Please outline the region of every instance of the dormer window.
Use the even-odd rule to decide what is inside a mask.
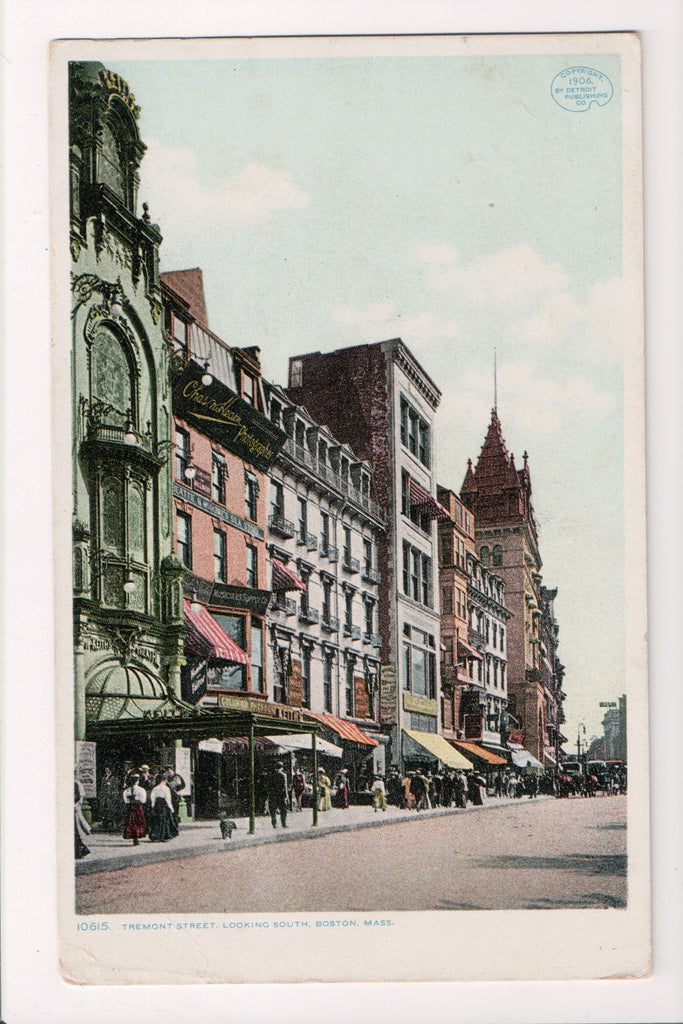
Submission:
[[[256,378],[242,369],[241,375],[242,387],[242,398],[249,404],[255,407],[257,406],[257,391]]]

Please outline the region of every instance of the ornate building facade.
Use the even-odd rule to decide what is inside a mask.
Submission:
[[[505,583],[505,603],[512,616],[508,626],[506,641],[507,650],[508,708],[512,721],[510,738],[525,746],[540,763],[553,768],[556,754],[546,759],[546,752],[557,749],[555,739],[559,732],[562,691],[554,682],[549,691],[545,684],[542,645],[543,594],[538,529],[531,500],[532,490],[526,451],[521,470],[516,468],[514,455],[507,451],[497,411],[494,407],[486,437],[475,468],[470,459],[460,495],[464,503],[475,516],[477,554],[483,566],[490,567]]]
[[[98,767],[109,754],[122,764],[146,754],[125,739],[106,739],[108,725],[152,714],[171,713],[180,700],[183,647],[183,568],[174,554],[171,515],[171,406],[169,350],[165,340],[158,266],[160,233],[145,210],[137,217],[138,169],[145,150],[138,131],[138,109],[125,81],[97,63],[73,63],[70,68],[70,204],[72,303],[73,598],[75,673],[75,740],[98,744]]]

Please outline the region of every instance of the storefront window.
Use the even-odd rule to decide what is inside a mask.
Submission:
[[[209,686],[227,690],[247,690],[246,666],[226,663],[219,663],[214,666],[210,666],[207,674]],[[212,613],[214,617],[225,631],[238,645],[242,650],[246,650],[246,633],[244,616]]]

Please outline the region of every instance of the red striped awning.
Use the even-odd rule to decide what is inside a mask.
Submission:
[[[184,608],[189,642],[202,647],[204,656],[213,657],[234,663],[246,665],[250,664],[248,656],[226,632],[208,611],[205,607],[195,604],[195,611],[190,600],[184,599]]]
[[[306,586],[293,570],[278,559],[272,558],[272,590],[277,591],[299,590],[302,591],[306,590]]]
[[[378,741],[369,736],[365,733],[356,725],[352,722],[327,714],[321,714],[307,711],[307,715],[319,721],[339,735],[341,738],[367,746],[378,746]]]
[[[482,656],[479,651],[463,640],[458,637],[458,653],[466,657],[482,660]]]
[[[410,498],[411,506],[430,518],[439,520],[450,519],[450,515],[443,505],[442,505],[427,491],[411,477],[410,480]]]
[[[508,762],[506,758],[499,756],[472,742],[456,741],[450,741],[456,748],[468,755],[479,758],[487,764],[499,766],[505,766]]]

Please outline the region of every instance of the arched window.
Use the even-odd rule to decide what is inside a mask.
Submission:
[[[503,551],[501,545],[496,545],[493,547],[492,558],[492,564],[495,566],[501,566],[503,563]]]
[[[110,328],[101,324],[95,332],[92,345],[91,380],[91,389],[93,404],[100,403],[107,408],[104,412],[104,421],[112,425],[124,426],[129,414],[136,423],[136,414],[135,391],[131,364],[120,340]]]
[[[490,552],[488,546],[483,546],[480,550],[480,558],[483,565],[488,566],[490,563]]]

